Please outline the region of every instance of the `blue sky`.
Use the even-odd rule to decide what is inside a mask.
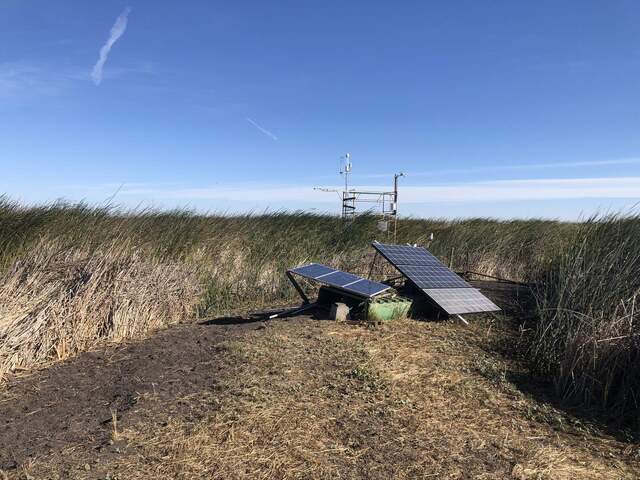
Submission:
[[[114,202],[129,206],[190,207],[206,210],[312,209],[338,212],[337,196],[312,190],[313,186],[337,186],[339,156],[351,151],[354,167],[353,184],[369,188],[389,186],[393,172],[405,171],[400,192],[401,213],[419,216],[458,217],[472,216],[577,218],[598,211],[629,209],[640,200],[640,1],[465,1],[341,2],[87,1],[0,0],[0,192],[26,202],[43,202],[61,198],[101,203],[116,194]]]

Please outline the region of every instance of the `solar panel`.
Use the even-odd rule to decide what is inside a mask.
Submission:
[[[434,301],[450,315],[457,314],[481,312],[499,311],[501,309],[493,303],[478,290],[473,288],[444,288],[440,289],[424,289],[423,291]]]
[[[373,242],[373,247],[410,281],[420,289],[448,314],[457,314],[496,311],[500,309],[480,292],[442,264],[439,260],[424,248],[405,245],[392,245]]]
[[[377,243],[374,243],[373,246],[394,265],[420,265],[441,264],[439,260],[424,248],[405,245],[393,245]]]
[[[335,272],[322,276],[321,279],[322,281],[333,285],[340,286],[345,286],[353,283],[358,281],[362,279],[362,277],[348,273],[340,271],[333,271]]]
[[[351,292],[368,297],[372,297],[381,293],[391,288],[389,286],[384,284],[366,279],[362,279],[358,281],[348,285],[342,286],[342,288]]]
[[[372,297],[389,289],[388,285],[362,278],[356,275],[331,268],[324,265],[314,263],[292,269],[288,271],[307,278],[365,297]]]
[[[467,288],[471,286],[459,276],[442,265],[398,265],[397,267],[401,273],[411,280],[416,286],[422,289],[429,288],[433,289],[438,288]]]
[[[406,277],[418,287],[422,289],[443,288],[471,288],[471,286],[460,277],[446,267],[432,254],[422,247],[383,244],[374,242],[373,247]]]
[[[369,279],[362,279],[348,286],[342,287],[354,293],[360,294],[368,297],[372,297],[389,289],[390,287],[381,283],[368,280]]]
[[[323,275],[330,273],[336,272],[336,270],[332,268],[319,264],[314,263],[307,265],[303,266],[292,269],[290,271],[309,278],[317,278]]]

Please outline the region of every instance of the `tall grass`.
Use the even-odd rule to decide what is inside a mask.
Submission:
[[[55,204],[41,207],[25,208],[5,200],[0,202],[0,275],[18,260],[28,258],[44,246],[54,243],[59,250],[93,252],[108,244],[126,245],[126,250],[143,258],[159,262],[180,262],[199,276],[204,292],[200,309],[203,314],[211,314],[247,304],[288,300],[294,293],[283,274],[286,268],[305,261],[321,261],[340,267],[366,271],[363,259],[371,250],[369,245],[372,240],[388,240],[386,235],[376,231],[376,218],[364,216],[346,227],[338,217],[298,213],[270,213],[240,216],[200,215],[186,211],[159,212],[155,211],[126,211],[77,205]],[[409,219],[399,223],[398,242],[428,243],[429,234],[434,233],[435,239],[430,245],[431,250],[458,269],[480,270],[486,273],[511,275],[521,280],[529,279],[532,271],[532,252],[540,251],[563,226],[555,222],[503,222],[486,220],[451,221]],[[554,235],[533,233],[554,230]]]
[[[81,249],[68,250],[57,247],[55,243],[43,243],[25,259],[17,261],[5,275],[0,287],[0,377],[6,371],[27,367],[56,358],[60,359],[91,348],[99,341],[114,341],[142,337],[149,331],[185,318],[198,302],[199,286],[191,271],[181,264],[150,261],[120,245],[106,245],[92,252]]]
[[[85,350],[102,341],[136,337],[156,328],[195,316],[209,316],[293,301],[296,295],[283,273],[287,268],[304,262],[317,261],[366,274],[372,239],[387,240],[386,235],[376,231],[376,218],[364,216],[345,226],[339,218],[305,213],[269,213],[239,216],[201,215],[187,211],[131,211],[59,203],[29,208],[0,199],[0,378],[7,370],[25,367]],[[401,221],[397,241],[427,243],[431,232],[436,236],[429,248],[457,268],[512,275],[525,280],[531,271],[531,252],[539,251],[551,235],[536,236],[534,231],[563,229],[555,222],[504,222],[477,220],[455,222],[413,219]]]
[[[314,260],[360,273],[367,273],[371,240],[390,240],[376,229],[376,218],[364,216],[347,226],[333,216],[276,212],[241,216],[203,215],[187,211],[133,211],[63,203],[27,208],[0,198],[0,376],[13,369],[30,366],[85,350],[100,342],[143,336],[149,331],[182,320],[292,302],[297,296],[282,273],[289,267]],[[558,394],[567,401],[606,411],[622,421],[635,421],[639,411],[640,383],[636,369],[639,359],[637,295],[640,287],[640,218],[611,216],[575,223],[534,220],[525,221],[404,219],[399,223],[397,241],[428,245],[431,251],[456,270],[468,270],[537,284],[538,319],[529,342],[529,355],[538,370],[554,379]]]
[[[531,347],[532,357],[540,370],[553,376],[557,393],[566,401],[603,412],[614,421],[639,426],[640,394],[640,218],[610,216],[603,218],[592,218],[578,226],[564,250],[557,255],[549,266],[540,285],[538,295],[540,317]]]

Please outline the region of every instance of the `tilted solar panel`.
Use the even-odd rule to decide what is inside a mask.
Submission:
[[[363,278],[346,272],[340,271],[336,271],[334,272],[323,276],[319,279],[327,283],[338,286],[343,286],[351,284],[360,280]]]
[[[372,297],[389,289],[388,285],[362,278],[356,275],[331,268],[321,264],[314,263],[307,265],[291,269],[290,268],[289,272],[335,287],[360,296],[368,297]]]
[[[422,289],[437,288],[473,288],[459,276],[447,268],[432,254],[422,247],[383,244],[374,242],[373,247],[406,277],[418,287]]]
[[[442,265],[397,265],[398,270],[420,288],[470,288],[469,284],[456,274],[452,272]]]
[[[444,288],[442,289],[423,289],[425,293],[450,315],[457,314],[497,311],[501,309],[492,302],[479,291],[473,288]]]
[[[358,294],[363,295],[367,297],[371,297],[383,292],[389,289],[390,287],[381,283],[368,280],[369,279],[362,279],[359,281],[344,287],[343,288],[347,289],[352,292]]]
[[[422,291],[448,314],[476,313],[501,310],[497,306],[458,275],[447,268],[434,256],[423,247],[415,247],[407,245],[392,245],[375,242],[371,245],[410,281]]]
[[[290,271],[309,278],[317,278],[323,275],[330,273],[336,272],[338,270],[319,264],[314,263],[292,269]]]
[[[415,247],[407,245],[396,245],[376,243],[374,242],[373,246],[381,253],[394,265],[419,265],[442,264],[439,260],[427,250],[421,247]]]

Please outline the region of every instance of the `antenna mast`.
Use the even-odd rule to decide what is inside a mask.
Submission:
[[[351,153],[346,153],[341,159],[341,167],[340,174],[344,175],[345,185],[342,195],[342,219],[352,219],[355,217],[356,205],[356,200],[357,196],[353,193],[349,193],[349,189],[348,185],[349,175],[352,170]]]
[[[340,174],[344,174],[345,184],[345,192],[348,191],[348,178],[351,171],[352,170],[351,155],[350,153],[346,153],[342,158],[343,162],[344,162],[342,167],[340,171]]]
[[[342,217],[345,221],[351,221],[359,214],[358,207],[370,206],[364,212],[373,213],[376,211],[382,217],[378,223],[378,229],[382,232],[386,232],[389,237],[393,234],[394,240],[397,231],[398,193],[398,180],[405,175],[401,172],[396,173],[393,177],[393,191],[384,191],[360,190],[349,186],[349,177],[352,171],[351,153],[347,153],[340,157],[339,175],[344,175],[344,190],[341,192],[335,189],[316,187],[313,190],[336,193],[341,197]],[[389,227],[393,227],[392,231]]]

